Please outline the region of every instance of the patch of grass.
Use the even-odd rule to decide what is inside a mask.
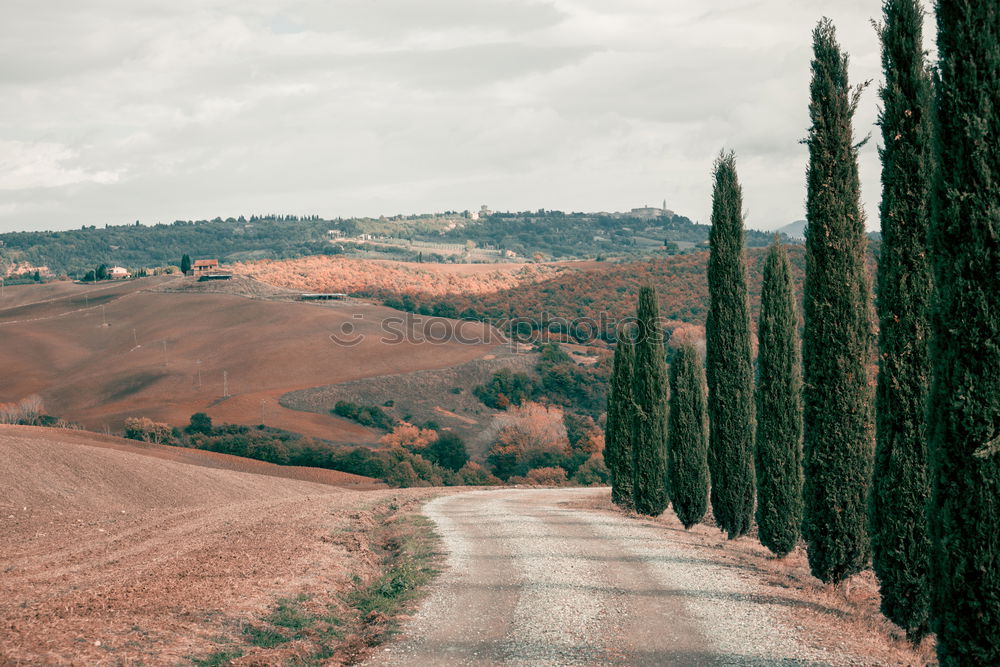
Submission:
[[[263,648],[271,648],[290,641],[290,638],[279,632],[270,628],[250,624],[244,627],[243,634],[249,644]]]
[[[228,664],[232,661],[243,656],[244,652],[239,648],[230,650],[221,650],[211,654],[203,658],[192,658],[192,664],[198,667],[221,667]]]
[[[275,626],[292,630],[301,630],[312,625],[316,619],[305,612],[300,604],[309,600],[308,596],[300,595],[296,600],[284,599],[279,600],[272,612],[262,619]]]
[[[347,596],[347,603],[356,610],[363,621],[376,629],[374,639],[376,644],[395,631],[396,625],[394,618],[406,607],[420,596],[420,589],[428,583],[438,571],[436,565],[438,554],[431,522],[421,515],[408,515],[390,523],[381,530],[380,540],[384,553],[383,557],[384,571],[382,575]]]

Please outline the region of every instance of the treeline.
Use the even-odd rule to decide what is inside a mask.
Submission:
[[[694,223],[687,217],[674,214],[650,218],[540,210],[509,213],[496,213],[445,233],[444,238],[453,242],[462,242],[472,238],[478,245],[513,251],[523,257],[531,257],[538,252],[548,259],[638,254],[660,251],[679,252],[679,243],[686,246],[703,243],[707,240],[709,226]],[[771,234],[754,230],[747,230],[747,244],[753,248],[769,244]]]
[[[938,657],[944,665],[1000,664],[1000,541],[1000,344],[1000,236],[995,225],[1000,204],[1000,105],[1000,15],[993,4],[943,0],[937,3],[939,65],[934,80],[921,42],[923,11],[918,0],[886,0],[880,32],[885,80],[882,90],[882,241],[876,314],[866,259],[867,248],[853,119],[863,88],[849,85],[847,54],[841,51],[832,22],[824,18],[814,30],[808,143],[807,214],[801,341],[795,284],[785,249],[776,241],[768,252],[757,327],[759,348],[754,372],[750,307],[743,237],[742,193],[733,153],[723,153],[715,163],[708,282],[710,298],[704,360],[691,340],[678,340],[668,377],[665,345],[652,286],[640,289],[636,322],[616,345],[608,403],[606,455],[615,503],[654,516],[671,506],[686,528],[703,520],[710,506],[716,525],[732,539],[748,534],[756,520],[758,540],[781,558],[803,540],[812,574],[833,585],[873,566],[881,587],[883,612],[915,642],[936,631]]]
[[[98,264],[118,265],[135,270],[176,265],[184,253],[230,262],[263,259],[286,259],[325,254],[384,254],[407,261],[445,259],[428,251],[425,258],[419,249],[349,240],[368,235],[423,242],[468,243],[478,247],[513,250],[520,257],[573,258],[665,252],[671,242],[703,243],[707,238],[708,226],[694,224],[683,216],[651,220],[549,211],[541,213],[495,214],[477,222],[456,214],[446,218],[420,216],[409,219],[324,219],[317,216],[271,215],[165,223],[86,226],[74,231],[16,232],[0,234],[0,253],[16,262],[48,267],[56,274],[79,278]],[[765,245],[768,235],[761,232],[748,232],[749,245]]]
[[[435,434],[424,443],[398,442],[398,446],[378,449],[336,446],[276,428],[228,424],[214,426],[209,416],[203,413],[195,413],[184,430],[144,418],[129,418],[125,424],[124,437],[152,443],[195,448],[264,461],[281,465],[314,467],[356,474],[381,480],[393,487],[412,487],[499,484],[499,480],[469,460],[461,441],[451,434]]]
[[[268,258],[288,258],[335,252],[326,236],[329,229],[340,229],[346,234],[356,233],[356,225],[351,221],[329,221],[286,217],[252,219],[236,218],[195,221],[177,221],[171,224],[106,226],[101,228],[91,226],[75,230],[55,232],[16,232],[0,234],[5,254],[14,256],[18,261],[40,266],[47,266],[55,273],[81,278],[98,264],[118,265],[133,269],[177,265],[184,253],[228,261]]]

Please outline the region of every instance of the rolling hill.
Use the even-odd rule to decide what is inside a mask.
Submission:
[[[268,425],[338,442],[371,442],[378,436],[369,430],[332,416],[293,411],[279,405],[278,398],[286,392],[373,376],[451,366],[484,356],[493,348],[486,325],[463,325],[464,342],[421,338],[433,321],[426,318],[410,321],[408,340],[386,345],[388,321],[403,315],[395,310],[352,300],[320,304],[296,302],[292,295],[247,281],[233,281],[232,293],[205,292],[189,279],[152,278],[93,286],[63,283],[8,287],[0,304],[0,368],[0,403],[33,394],[41,395],[48,413],[79,423],[92,430],[119,432],[125,417],[140,416],[182,426],[194,412],[206,412],[219,422]],[[447,330],[448,322],[439,322],[437,331]],[[337,336],[357,344],[335,343]]]
[[[351,476],[315,470],[315,482],[257,473],[268,469],[252,461],[147,446],[88,433],[34,427],[0,426],[0,567],[0,664],[177,664],[218,650],[217,638],[259,619],[282,596],[317,596],[332,603],[359,578],[372,576],[377,559],[371,552],[364,528],[385,505],[401,507],[427,495],[428,491],[353,491],[330,484],[357,481]],[[288,658],[269,655],[255,664],[268,664]]]

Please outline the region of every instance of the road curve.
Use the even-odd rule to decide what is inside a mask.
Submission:
[[[423,511],[434,521],[447,551],[447,565],[418,613],[404,625],[400,638],[382,648],[369,660],[370,665],[578,665],[582,664],[711,665],[832,664],[844,661],[801,644],[773,607],[752,596],[752,582],[743,574],[704,558],[671,538],[669,528],[570,505],[608,493],[607,489],[511,489],[467,493],[436,498]]]

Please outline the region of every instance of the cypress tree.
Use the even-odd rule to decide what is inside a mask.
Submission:
[[[184,254],[181,260],[180,267],[182,274],[186,274],[190,270],[192,265],[191,260],[188,254]]]
[[[633,345],[630,333],[623,332],[616,345],[608,395],[606,432],[605,461],[611,477],[612,491],[612,501],[620,507],[632,508],[632,432],[634,415],[632,391],[632,381]]]
[[[632,443],[633,453],[633,508],[640,514],[656,516],[665,510],[669,501],[667,486],[666,463],[667,379],[663,333],[660,324],[655,292],[652,287],[642,287],[639,294],[633,372],[633,398],[635,406]]]
[[[691,343],[685,343],[676,351],[670,369],[670,401],[668,439],[668,468],[671,498],[675,513],[686,529],[701,521],[707,509],[709,476],[707,459],[708,447],[706,393],[704,373],[700,354]]]
[[[758,333],[759,343],[757,393],[757,425],[755,459],[757,483],[757,504],[756,517],[760,542],[779,557],[787,555],[799,541],[803,512],[801,361],[798,334],[798,318],[794,288],[789,262],[784,246],[776,238],[769,250],[763,273]]]
[[[925,62],[921,39],[923,12],[919,0],[886,0],[883,6],[885,22],[880,32],[885,83],[880,92],[883,105],[880,120],[883,141],[882,158],[881,249],[878,273],[879,369],[876,392],[876,443],[870,512],[873,566],[881,585],[881,608],[885,616],[906,630],[911,639],[919,639],[927,631],[929,594],[927,578],[930,548],[926,508],[930,493],[925,437],[925,408],[929,378],[928,340],[929,330],[928,313],[931,285],[927,246],[931,170],[930,77]]]
[[[752,525],[754,501],[753,441],[754,435],[753,376],[749,306],[743,245],[742,193],[735,167],[735,155],[731,152],[721,154],[715,163],[708,282],[711,301],[706,326],[707,352],[708,409],[711,422],[709,460],[711,475],[711,502],[717,524],[731,539],[746,534]]]
[[[804,531],[812,573],[826,583],[839,582],[867,567],[871,548],[867,528],[867,506],[874,442],[870,366],[873,335],[870,286],[865,267],[866,241],[864,219],[860,205],[857,150],[852,134],[852,120],[862,89],[851,89],[848,80],[848,56],[840,50],[831,20],[823,19],[814,31],[810,113],[812,123],[807,141],[810,155],[807,180],[806,275],[804,289],[803,371],[804,379]]]
[[[995,3],[978,0],[937,0],[939,68],[936,120],[938,146],[929,239],[934,288],[931,303],[931,385],[928,406],[929,456],[932,491],[931,509],[932,571],[932,627],[937,633],[937,650],[942,665],[1000,664],[1000,288],[1000,38],[1000,10]]]

